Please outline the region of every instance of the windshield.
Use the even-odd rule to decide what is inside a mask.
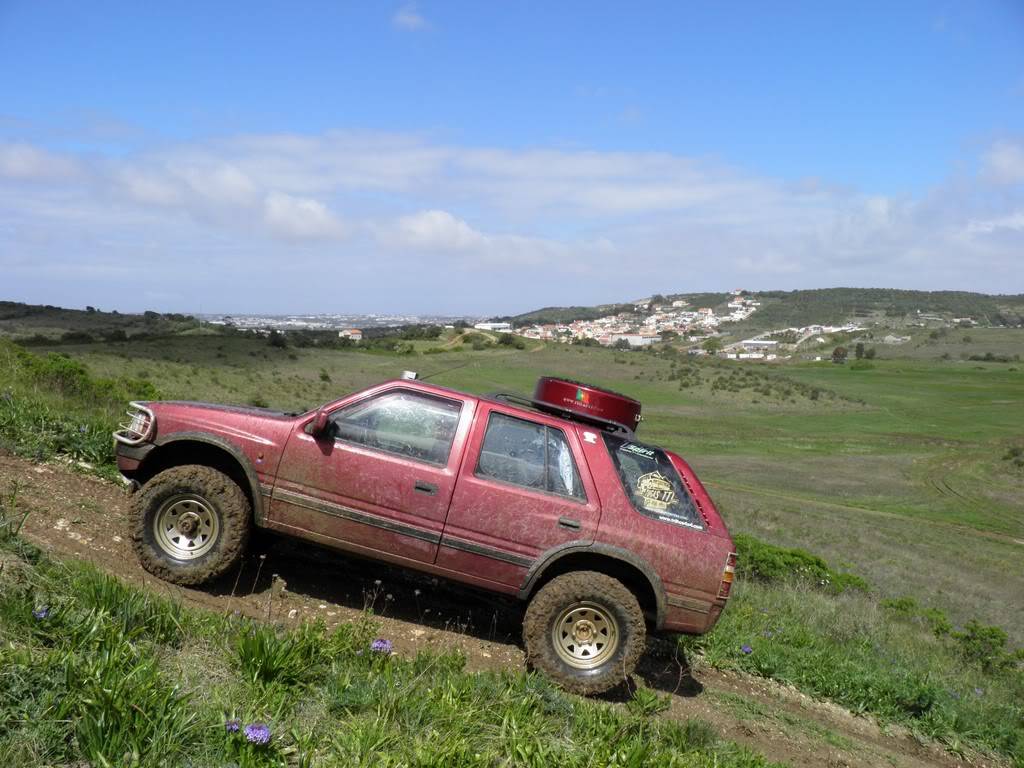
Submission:
[[[625,490],[635,509],[643,515],[666,522],[701,530],[705,527],[696,506],[667,455],[660,449],[634,442],[605,432],[603,437]]]

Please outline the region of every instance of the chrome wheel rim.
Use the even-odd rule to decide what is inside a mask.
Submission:
[[[165,502],[154,517],[153,530],[156,543],[163,552],[178,560],[190,560],[203,556],[212,548],[218,537],[219,531],[219,516],[205,499],[193,494],[177,495]]]
[[[571,667],[578,669],[591,669],[599,666],[609,659],[617,649],[619,641],[619,628],[613,615],[604,606],[591,602],[582,602],[571,605],[559,615],[552,628],[552,639],[554,648],[559,658]]]

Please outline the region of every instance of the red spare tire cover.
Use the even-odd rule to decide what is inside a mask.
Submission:
[[[637,428],[641,417],[641,403],[627,396],[579,382],[551,377],[543,377],[538,380],[534,394],[534,401],[568,413],[613,422],[633,431]]]

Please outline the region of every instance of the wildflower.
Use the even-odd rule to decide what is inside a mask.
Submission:
[[[752,653],[753,652],[753,648],[749,645],[745,644],[741,646],[741,650],[744,654],[748,655]]]
[[[226,732],[231,733],[236,733],[241,729],[241,724],[239,720],[235,719],[230,719],[225,722],[225,728]]]
[[[254,723],[245,726],[244,733],[246,740],[253,744],[264,745],[269,743],[271,736],[269,726],[263,723]]]
[[[382,638],[378,638],[373,640],[370,647],[371,651],[384,654],[390,654],[392,650],[392,644],[390,640]]]
[[[762,636],[766,638],[770,638],[773,637],[774,633],[772,630],[765,630],[762,632]]]
[[[44,620],[48,618],[50,614],[50,608],[48,605],[44,605],[32,611],[34,617],[38,620]]]
[[[82,433],[86,433],[88,430],[87,426],[83,425],[82,424],[79,428],[79,432]]]
[[[980,697],[984,695],[984,689],[979,687],[974,688],[974,690],[976,696]]]

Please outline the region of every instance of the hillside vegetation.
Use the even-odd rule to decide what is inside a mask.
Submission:
[[[785,291],[756,291],[753,295],[762,305],[750,318],[728,329],[743,333],[775,328],[800,327],[814,324],[839,325],[851,320],[908,318],[916,318],[919,313],[973,318],[983,325],[1024,326],[1024,295],[991,295],[961,291],[924,291],[893,289],[839,287],[835,288]],[[497,318],[517,325],[569,323],[576,320],[588,320],[634,310],[634,303],[591,306],[548,307],[517,315]],[[686,300],[691,308],[710,307],[720,310],[731,296],[725,293],[673,293],[653,297],[654,303],[668,303],[675,300]]]
[[[260,403],[291,409],[311,406],[411,367],[437,374],[435,381],[471,391],[530,390],[538,374],[555,372],[627,392],[645,403],[642,437],[679,451],[695,465],[734,530],[757,538],[738,537],[744,574],[728,611],[714,634],[686,645],[705,664],[762,674],[941,740],[955,750],[962,743],[1020,759],[1024,743],[1024,682],[1014,650],[1024,638],[1020,595],[1024,593],[1024,568],[1017,539],[1024,539],[1024,473],[1011,456],[1015,446],[1024,449],[1024,420],[1018,407],[1024,379],[1014,366],[882,360],[866,371],[824,363],[742,369],[717,361],[693,362],[670,350],[649,354],[556,345],[523,350],[495,345],[474,351],[461,344],[439,354],[279,347],[254,337],[172,337],[111,345],[66,345],[42,357],[5,344],[0,374],[0,440],[11,449],[39,456],[84,451],[78,435],[104,435],[108,453],[89,457],[109,467],[109,431],[117,413],[115,402],[157,388],[163,396]],[[62,439],[43,443],[35,435],[53,433]]]
[[[746,327],[755,328],[802,327],[813,324],[836,325],[847,321],[872,317],[889,318],[915,317],[918,313],[947,315],[973,318],[983,325],[1024,325],[1024,295],[997,296],[959,291],[925,291],[855,288],[832,288],[826,289],[758,292],[757,297],[763,306],[746,322]]]
[[[116,311],[106,312],[90,307],[85,310],[66,309],[48,305],[32,305],[0,300],[0,335],[38,344],[59,342],[123,341],[130,337],[162,335],[186,332],[199,328],[199,323],[192,316],[173,313],[165,314],[149,311],[139,314],[122,314]]]
[[[0,505],[0,763],[6,766],[73,765],[157,767],[188,766],[437,766],[502,765],[535,766],[654,765],[684,768],[763,768],[768,762],[745,748],[720,740],[709,726],[694,720],[681,722],[653,717],[666,706],[664,698],[647,689],[638,689],[624,708],[564,695],[540,677],[513,672],[467,673],[462,655],[422,652],[411,659],[392,655],[390,640],[379,636],[372,615],[329,631],[318,622],[286,630],[240,618],[199,611],[130,586],[85,564],[53,562],[12,533],[17,507]]]

